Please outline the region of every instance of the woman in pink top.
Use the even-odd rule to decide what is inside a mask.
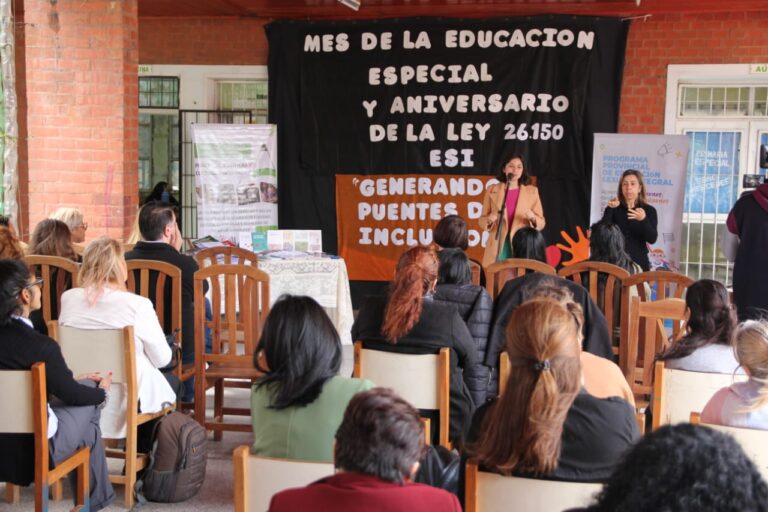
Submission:
[[[739,427],[768,430],[768,320],[748,320],[737,326],[734,342],[734,348],[737,360],[749,377],[748,381],[735,383],[718,391],[709,401],[702,412],[701,422]]]
[[[484,268],[491,264],[511,257],[510,241],[517,230],[525,226],[529,226],[541,231],[545,225],[545,220],[537,188],[529,184],[530,178],[525,169],[523,157],[518,154],[507,160],[497,176],[499,183],[491,185],[487,190],[484,198],[482,214],[478,221],[481,228],[489,232],[489,236],[482,262]],[[504,215],[501,221],[501,229],[498,242],[496,236],[502,203],[504,206]],[[503,244],[499,253],[499,243]]]

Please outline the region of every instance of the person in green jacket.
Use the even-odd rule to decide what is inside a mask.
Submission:
[[[277,300],[266,319],[260,339],[254,354],[254,366],[266,374],[253,385],[251,397],[251,414],[254,438],[252,453],[264,456],[312,461],[333,462],[333,440],[349,401],[356,393],[373,388],[374,384],[367,380],[342,377],[338,375],[342,358],[340,338],[331,321],[321,306],[310,297],[285,295]]]

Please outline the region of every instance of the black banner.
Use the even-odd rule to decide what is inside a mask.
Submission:
[[[616,131],[627,28],[628,24],[617,19],[549,16],[482,20],[464,20],[435,18],[354,22],[273,22],[266,27],[269,44],[269,119],[278,126],[279,222],[282,228],[321,228],[327,252],[336,252],[336,230],[334,180],[337,174],[442,174],[495,175],[508,156],[519,153],[525,156],[529,173],[536,176],[547,223],[545,235],[549,244],[562,242],[561,229],[576,237],[575,227],[588,223],[593,133]]]

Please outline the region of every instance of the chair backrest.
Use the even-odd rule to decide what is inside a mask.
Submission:
[[[673,332],[681,332],[681,326],[684,322],[685,302],[680,298],[671,298],[648,302],[644,302],[637,296],[632,296],[629,301],[629,320],[627,342],[620,347],[620,366],[635,396],[638,407],[647,402],[647,397],[652,391],[653,363],[656,355],[666,347],[669,341],[664,322],[671,319],[673,326]]]
[[[241,248],[229,246],[220,246],[203,249],[195,254],[195,258],[198,264],[201,269],[211,265],[220,264],[230,265],[233,264],[250,265],[258,268],[258,256],[253,251],[249,251]]]
[[[480,264],[476,261],[470,260],[469,262],[471,277],[471,284],[478,286],[480,285],[482,268]]]
[[[690,412],[690,422],[694,424],[700,424],[731,435],[740,445],[746,454],[753,462],[757,467],[764,479],[768,481],[768,448],[768,430],[764,430],[744,428],[702,423],[699,412]]]
[[[617,335],[620,329],[622,313],[621,306],[623,302],[621,296],[624,290],[623,283],[630,275],[625,269],[609,263],[588,261],[586,260],[563,268],[557,272],[559,276],[573,281],[585,287],[588,291],[590,296],[605,316],[615,347],[614,353],[618,353],[619,336]]]
[[[746,375],[718,374],[689,371],[666,368],[664,361],[656,361],[654,370],[653,413],[653,426],[654,430],[662,425],[689,422],[690,411],[700,411],[718,390],[729,386],[735,382],[743,381],[747,379]]]
[[[128,279],[127,284],[127,289],[152,301],[154,307],[161,326],[166,333],[177,332],[177,340],[181,341],[182,315],[181,311],[182,291],[182,276],[180,268],[166,262],[151,260],[137,260],[127,260]],[[166,304],[166,298],[171,302]],[[193,339],[187,341],[193,344]]]
[[[485,269],[486,281],[486,288],[493,299],[495,299],[501,291],[508,280],[524,275],[529,272],[538,272],[550,275],[556,275],[555,269],[546,263],[530,259],[515,258],[491,264]]]
[[[331,463],[269,458],[261,457],[251,454],[249,446],[240,446],[234,452],[235,512],[262,512],[268,509],[272,495],[286,489],[305,486],[321,478],[332,475],[335,467]]]
[[[468,461],[466,468],[465,493],[465,512],[480,512],[506,510],[514,503],[514,510],[529,511],[556,511],[587,506],[601,489],[603,485],[595,483],[583,483],[545,480],[506,476],[479,470],[476,462]]]
[[[56,320],[61,307],[61,295],[68,289],[78,287],[78,281],[79,263],[66,258],[54,256],[28,255],[23,257],[23,261],[30,267],[35,267],[39,269],[38,276],[44,280],[41,291],[42,311],[43,318],[46,323],[52,320]]]
[[[450,388],[450,349],[444,347],[436,354],[408,354],[375,350],[363,348],[362,342],[356,341],[354,347],[354,360],[353,377],[369,379],[379,386],[391,388],[416,408],[440,411],[439,427],[440,431],[439,442],[444,446],[449,446]]]
[[[621,343],[625,343],[628,332],[628,323],[629,297],[638,296],[642,302],[672,298],[683,298],[686,291],[695,281],[691,278],[682,274],[670,271],[648,271],[629,276],[623,281],[622,302],[621,311],[622,309]],[[677,339],[680,335],[680,328],[676,324],[673,328],[673,337]]]
[[[216,264],[208,266],[197,271],[194,276],[195,340],[196,365],[199,362],[241,363],[250,362],[270,307],[269,275],[254,266],[241,264],[235,265]],[[206,323],[203,284],[207,280],[209,281],[211,297],[212,321]],[[212,353],[205,353],[205,325],[211,327],[212,341]],[[242,349],[238,351],[238,345],[242,345]]]

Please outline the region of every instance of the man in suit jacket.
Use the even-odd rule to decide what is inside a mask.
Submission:
[[[273,496],[269,510],[275,512],[302,510],[306,512],[331,510],[342,512],[363,510],[381,512],[409,510],[459,512],[461,508],[456,497],[444,490],[412,482],[424,449],[423,425],[417,411],[390,389],[375,388],[357,394],[350,401],[341,424],[336,434],[335,455],[336,474],[322,479],[304,488],[286,490]]]
[[[139,229],[143,240],[138,242],[133,249],[125,254],[125,260],[142,259],[160,261],[172,264],[181,270],[182,292],[182,330],[181,334],[182,344],[182,359],[184,363],[193,363],[195,351],[194,342],[194,274],[199,268],[194,258],[180,253],[183,239],[177,225],[173,205],[157,202],[150,202],[143,206],[139,214]],[[164,323],[166,330],[166,334],[170,334],[171,317],[171,290],[169,284],[165,291],[165,315]],[[154,290],[157,274],[153,271],[150,275],[150,290]],[[155,304],[155,298],[151,292],[150,299]],[[207,292],[207,282],[203,285]]]

